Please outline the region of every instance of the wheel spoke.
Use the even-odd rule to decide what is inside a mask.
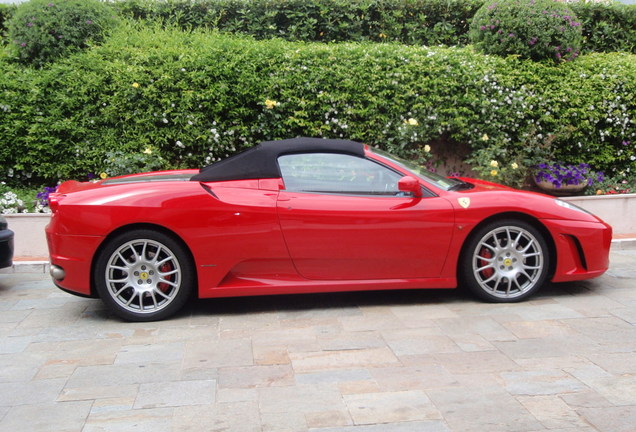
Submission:
[[[124,283],[129,279],[126,277],[123,278],[119,279],[110,279],[112,278],[107,279],[107,281],[109,284]]]
[[[494,268],[494,264],[490,263],[486,265],[476,269],[476,272],[481,272],[485,270],[490,268]]]
[[[166,299],[168,299],[171,297],[163,292],[164,291],[158,290],[154,290],[153,293],[157,294]]]
[[[170,285],[174,287],[178,286],[179,285],[167,279],[161,278],[160,279],[161,283],[164,283]]]
[[[121,296],[122,292],[123,292],[127,289],[133,287],[129,284],[125,284],[125,285],[113,292],[114,296],[118,297]]]
[[[160,267],[162,266],[173,259],[172,255],[170,255],[160,261],[155,261],[155,265],[158,267]]]
[[[530,239],[530,241],[528,243],[520,252],[524,253],[530,249],[532,247],[534,247],[534,239]]]

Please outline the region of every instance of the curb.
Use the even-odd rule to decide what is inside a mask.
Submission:
[[[0,269],[0,274],[48,274],[50,269],[50,265],[48,261],[44,260],[27,260],[23,258],[16,258],[12,267]],[[611,250],[615,251],[618,250],[625,250],[636,249],[636,238],[617,238],[612,240],[611,246]]]

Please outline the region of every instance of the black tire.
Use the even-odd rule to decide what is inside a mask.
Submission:
[[[195,274],[193,264],[189,254],[181,244],[171,237],[160,232],[147,229],[138,229],[122,233],[112,238],[102,247],[96,262],[94,277],[96,290],[103,302],[118,316],[128,321],[140,322],[161,320],[172,315],[181,309],[190,296],[195,286]]]
[[[508,303],[521,301],[536,293],[545,282],[550,266],[550,252],[543,234],[531,224],[524,221],[513,219],[505,219],[491,222],[478,229],[470,237],[464,247],[459,268],[460,282],[478,297],[489,302]]]

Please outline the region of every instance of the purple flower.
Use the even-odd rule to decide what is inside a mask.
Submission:
[[[33,25],[33,23],[31,22],[29,22],[25,25],[28,27],[32,27]]]
[[[515,37],[514,33],[510,33],[508,36],[511,38]]]
[[[630,143],[630,141],[623,141],[622,144],[624,146],[628,146]]]
[[[47,3],[49,4],[46,6],[51,7],[55,6],[54,3]]]
[[[55,187],[44,187],[43,191],[39,192],[36,196],[36,198],[39,204],[43,206],[48,206],[49,204],[49,195],[56,192],[58,187],[54,186]]]
[[[486,26],[482,26],[484,25],[480,26],[480,30],[482,31],[486,30]]]
[[[90,25],[93,24],[92,20],[86,20],[86,24]]]
[[[579,185],[583,184],[592,185],[595,181],[602,182],[605,178],[603,172],[595,172],[591,170],[589,164],[581,163],[578,165],[571,165],[563,166],[558,163],[548,164],[543,163],[536,166],[537,170],[535,176],[536,181],[540,182],[544,181],[552,183],[557,189],[564,185]]]
[[[532,46],[532,45],[536,44],[536,43],[538,40],[538,38],[534,37],[532,38],[528,41],[528,44]]]
[[[22,47],[26,47],[27,45],[27,43],[25,42],[23,42],[19,45]]]

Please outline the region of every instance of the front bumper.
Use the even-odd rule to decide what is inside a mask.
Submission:
[[[611,226],[603,222],[572,221],[564,220],[542,220],[544,224],[550,232],[554,240],[556,264],[552,282],[563,282],[590,279],[601,275],[609,268],[609,258],[612,236],[612,230]]]
[[[10,267],[13,263],[14,245],[14,232],[8,229],[4,229],[0,231],[0,268]]]

